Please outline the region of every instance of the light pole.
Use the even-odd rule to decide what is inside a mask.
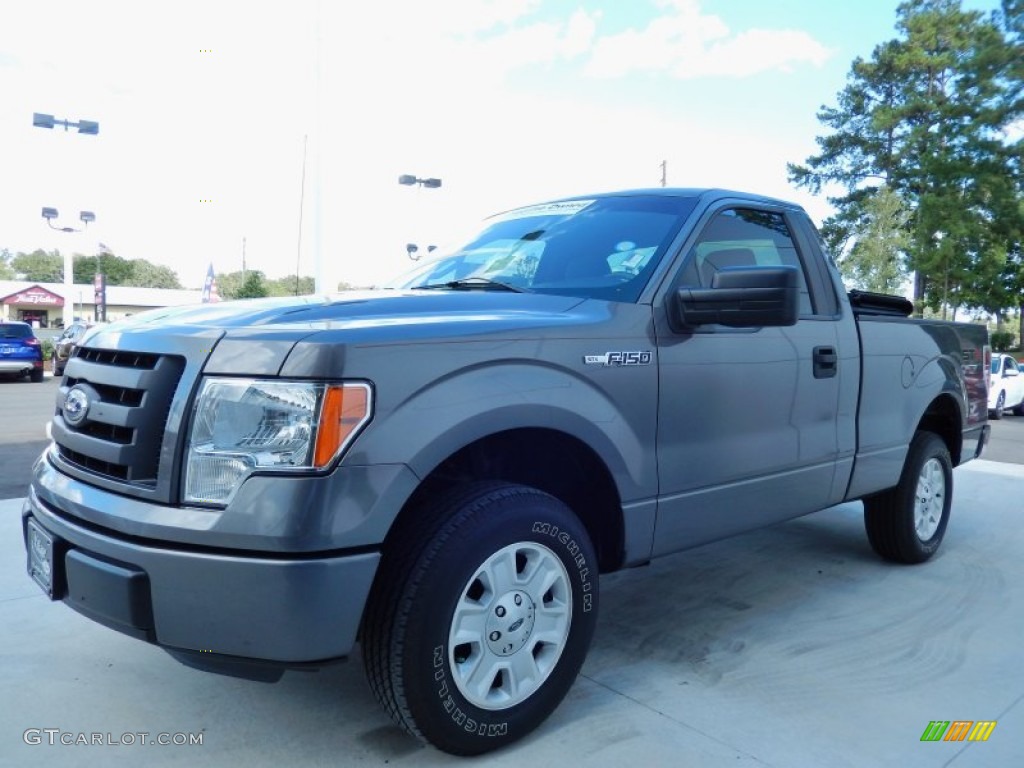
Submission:
[[[409,186],[417,185],[428,188],[438,188],[442,186],[442,179],[434,178],[419,178],[413,175],[404,174],[399,177],[399,184]]]
[[[33,127],[52,129],[56,126],[61,125],[66,132],[72,127],[76,128],[78,133],[82,135],[99,135],[99,123],[95,121],[84,120],[72,121],[65,118],[59,119],[50,114],[40,113],[33,113]],[[73,294],[74,279],[73,268],[73,260],[70,250],[64,254],[64,287],[65,301],[63,317],[65,327],[69,326],[74,319]],[[59,216],[55,208],[43,208],[43,215],[50,227],[68,233],[83,231],[70,227],[55,227],[51,221]],[[84,223],[83,230],[91,222],[96,220],[94,214],[89,211],[80,211],[80,220]]]
[[[95,221],[95,214],[90,211],[80,211],[79,219],[83,222],[83,226],[80,230],[69,226],[62,227],[54,226],[52,221],[60,216],[56,208],[49,207],[43,207],[41,213],[42,217],[46,220],[49,227],[55,230],[67,233],[74,233],[84,231],[88,224]]]
[[[97,135],[99,131],[99,123],[94,121],[81,120],[77,122],[70,121],[66,119],[56,119],[53,115],[40,113],[33,113],[33,126],[52,129],[57,125],[62,125],[66,133],[70,127],[77,127],[78,133],[88,135]]]
[[[400,185],[409,186],[418,186],[422,188],[434,189],[442,187],[442,179],[432,177],[426,178],[420,178],[414,175],[404,174],[399,176],[398,181]],[[407,255],[414,261],[419,259],[418,250],[418,246],[414,243],[408,243],[406,246]],[[436,246],[429,246],[428,252],[433,251]]]

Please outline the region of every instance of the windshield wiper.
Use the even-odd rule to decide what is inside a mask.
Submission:
[[[456,290],[470,290],[474,289],[487,290],[501,290],[522,293],[531,291],[523,287],[481,276],[471,276],[456,280],[413,287],[413,290],[447,289]]]

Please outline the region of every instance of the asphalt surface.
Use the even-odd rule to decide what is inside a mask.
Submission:
[[[32,465],[48,444],[44,427],[53,414],[58,383],[48,372],[42,383],[34,384],[25,379],[18,380],[0,379],[0,499],[21,497],[26,494]]]
[[[872,555],[863,533],[861,504],[848,504],[603,578],[600,624],[588,659],[568,698],[533,735],[483,759],[461,760],[420,745],[393,726],[377,705],[365,683],[359,659],[314,673],[288,673],[278,685],[267,685],[202,673],[181,666],[160,650],[107,629],[46,598],[24,572],[19,500],[0,501],[0,766],[440,765],[537,766],[808,766],[925,766],[1010,766],[1024,764],[1024,668],[1020,643],[1024,630],[1024,536],[1019,499],[1024,467],[977,460],[957,470],[952,517],[942,549],[928,564],[913,567],[888,565]],[[997,721],[987,742],[921,742],[922,734],[933,720]],[[179,741],[200,736],[201,744],[149,744],[158,739]]]
[[[983,454],[984,458],[988,460],[1009,463],[1024,464],[1024,416],[1016,416],[1008,413],[999,421],[990,421],[992,428],[992,437]]]

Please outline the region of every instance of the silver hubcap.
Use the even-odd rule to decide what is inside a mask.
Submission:
[[[946,492],[945,483],[945,475],[941,464],[937,459],[933,458],[927,461],[921,469],[915,493],[915,528],[918,538],[922,541],[928,541],[933,537],[939,526],[944,508]]]
[[[538,690],[556,666],[568,637],[572,612],[572,595],[568,572],[558,557],[548,547],[532,542],[523,542],[507,546],[486,559],[466,585],[453,614],[449,638],[449,660],[457,689],[470,703],[483,709],[494,710],[515,706]]]

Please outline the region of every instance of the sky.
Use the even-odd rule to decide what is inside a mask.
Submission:
[[[0,32],[0,247],[15,252],[40,248],[94,254],[102,243],[123,259],[143,258],[175,269],[184,287],[199,288],[210,264],[222,273],[258,268],[269,278],[319,274],[322,285],[378,285],[413,267],[404,246],[455,243],[489,214],[558,197],[660,185],[664,161],[668,186],[733,188],[792,200],[804,205],[818,224],[831,212],[826,202],[788,184],[785,166],[816,153],[817,109],[834,103],[854,59],[895,36],[895,0],[450,0],[380,0],[376,2],[187,0],[161,4],[105,0],[5,1]],[[34,112],[100,122],[98,136],[32,127]],[[42,207],[58,208],[57,226],[81,227],[79,211],[92,211],[97,219],[80,233],[55,232],[41,217]],[[442,179],[438,189],[398,185],[401,174]],[[963,0],[964,8],[993,11],[999,0]]]

